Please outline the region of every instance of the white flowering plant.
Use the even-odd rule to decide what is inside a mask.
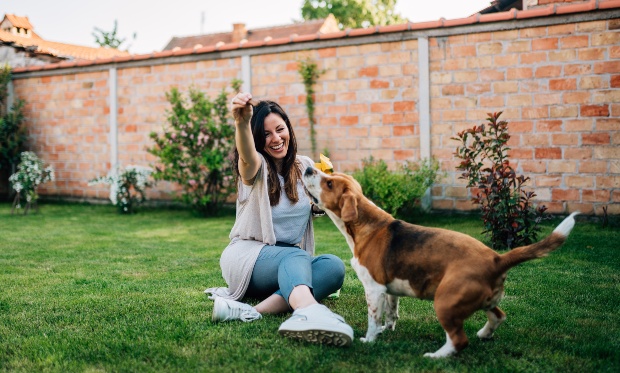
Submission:
[[[139,204],[146,200],[146,189],[154,185],[151,179],[152,169],[148,167],[129,165],[124,170],[120,169],[115,172],[111,172],[106,176],[97,178],[89,182],[89,186],[102,183],[110,186],[110,199],[113,204],[117,206],[121,214],[130,214],[135,213]]]
[[[36,201],[39,197],[37,193],[38,186],[49,181],[55,181],[54,169],[50,166],[44,168],[44,162],[37,157],[35,153],[27,151],[20,154],[20,162],[17,167],[17,171],[9,177],[9,181],[16,194],[13,205],[13,210],[21,208],[22,197],[26,200],[26,205],[24,213],[27,213],[29,208],[33,205],[36,207]]]

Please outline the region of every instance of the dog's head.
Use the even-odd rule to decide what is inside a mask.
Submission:
[[[340,173],[326,174],[312,167],[308,167],[304,173],[303,178],[304,183],[314,203],[324,210],[332,213],[341,219],[345,223],[357,220],[358,216],[358,211],[357,207],[358,201],[358,197],[362,195],[361,186],[354,178],[348,175]]]

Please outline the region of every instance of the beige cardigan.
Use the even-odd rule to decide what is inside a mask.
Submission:
[[[220,260],[222,275],[228,285],[228,289],[222,288],[209,288],[204,292],[217,296],[221,296],[235,300],[243,298],[249,284],[255,263],[262,248],[266,245],[274,245],[276,241],[268,193],[268,164],[260,153],[261,165],[251,190],[244,200],[237,199],[236,208],[236,221],[230,233],[231,242],[222,253]],[[314,256],[314,238],[312,220],[311,215],[300,247]],[[301,166],[302,175],[308,166],[313,166],[314,162],[307,156],[296,156]]]

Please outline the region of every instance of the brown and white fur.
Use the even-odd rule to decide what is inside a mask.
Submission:
[[[517,248],[501,255],[470,236],[454,231],[415,225],[396,219],[375,205],[363,195],[360,185],[350,176],[338,173],[328,175],[309,167],[304,174],[303,180],[314,202],[327,213],[345,237],[348,244],[353,253],[351,264],[364,286],[368,309],[368,329],[363,342],[372,342],[385,329],[394,329],[398,314],[398,301],[400,296],[407,296],[434,301],[434,308],[439,321],[446,333],[446,344],[438,350],[424,355],[433,358],[447,357],[460,351],[467,346],[468,340],[463,329],[463,322],[478,310],[485,310],[488,321],[477,334],[480,339],[489,339],[500,324],[506,319],[506,315],[498,306],[503,293],[506,274],[509,269],[525,261],[544,256],[562,245],[575,224],[574,213],[567,217],[546,239],[534,244]]]

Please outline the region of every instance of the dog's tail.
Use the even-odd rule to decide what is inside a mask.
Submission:
[[[503,273],[511,268],[523,262],[537,258],[545,257],[547,254],[561,246],[569,235],[575,224],[574,216],[580,213],[578,212],[574,212],[560,223],[550,235],[541,241],[527,246],[524,246],[513,249],[511,251],[500,256],[500,260],[498,264],[499,273]]]

